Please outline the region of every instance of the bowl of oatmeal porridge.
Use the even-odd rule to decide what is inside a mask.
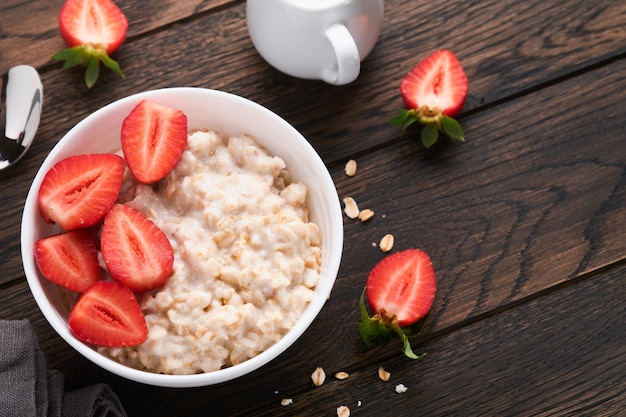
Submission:
[[[338,196],[330,174],[314,148],[293,126],[261,105],[231,93],[199,88],[168,88],[145,92],[121,99],[98,110],[80,122],[63,137],[49,154],[35,177],[24,206],[21,242],[24,270],[33,296],[43,314],[54,329],[68,344],[92,362],[122,377],[151,385],[173,387],[205,386],[231,380],[255,370],[277,357],[302,335],[320,312],[331,293],[340,264],[343,240],[343,225]],[[137,103],[146,99],[183,111],[188,119],[188,143],[181,159],[167,177],[154,185],[137,184],[127,171],[119,201],[141,211],[165,232],[174,250],[174,267],[165,284],[156,290],[136,295],[149,329],[146,341],[134,347],[99,347],[84,343],[74,336],[68,324],[68,314],[79,295],[49,281],[41,275],[34,258],[34,245],[38,239],[58,233],[58,227],[44,222],[38,210],[37,194],[44,176],[53,165],[68,156],[92,153],[120,153],[120,125]],[[103,263],[102,279],[109,279]]]

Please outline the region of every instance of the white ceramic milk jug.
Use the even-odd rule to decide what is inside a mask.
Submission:
[[[258,52],[270,65],[283,72],[292,76],[305,79],[319,79],[334,85],[342,85],[354,81],[359,75],[361,62],[372,50],[378,38],[383,20],[383,0],[247,0],[247,24],[251,39]]]

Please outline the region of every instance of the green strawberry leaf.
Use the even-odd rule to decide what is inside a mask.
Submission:
[[[422,130],[421,134],[421,138],[423,145],[427,148],[429,148],[437,142],[438,138],[438,131],[437,127],[435,123],[427,123]]]
[[[71,48],[67,48],[57,52],[51,57],[53,60],[64,61],[70,58],[75,55],[79,55],[78,49],[81,47],[73,47]]]
[[[88,59],[88,55],[84,47],[80,46],[75,46],[77,47],[67,48],[56,53],[51,57],[53,60],[62,61],[64,62],[63,69],[71,68],[82,64]]]
[[[413,337],[418,336],[421,332],[428,316],[425,316],[425,317],[421,319],[415,323],[411,325],[402,327],[401,328],[404,334],[408,337]]]
[[[54,54],[51,59],[64,62],[63,69],[68,69],[80,65],[87,66],[84,78],[86,86],[90,88],[94,85],[98,78],[100,73],[100,62],[120,76],[122,78],[126,78],[119,65],[116,61],[109,57],[104,49],[100,49],[89,46],[80,45],[73,47],[64,49]]]
[[[374,342],[379,341],[385,343],[389,342],[392,338],[392,333],[383,323],[379,318],[370,318],[365,307],[364,299],[365,295],[365,288],[359,302],[360,318],[357,324],[361,337],[367,346],[370,347]]]
[[[91,88],[95,83],[99,77],[100,67],[100,60],[96,57],[91,57],[87,64],[87,68],[85,74],[85,83],[87,88]]]
[[[442,132],[452,140],[461,142],[465,140],[463,131],[460,123],[451,117],[440,114],[434,116],[430,115],[425,116],[420,110],[399,109],[397,114],[387,121],[392,125],[402,126],[402,133],[411,125],[416,122],[425,125],[421,133],[421,139],[424,146],[428,148],[434,145],[438,139],[438,131]]]
[[[400,126],[405,124],[409,118],[411,114],[409,110],[403,109],[399,109],[397,115],[391,118],[388,122],[392,125]]]
[[[364,290],[361,296],[359,304],[360,314],[360,318],[357,323],[360,335],[363,340],[368,347],[372,346],[372,345],[378,336],[378,325],[371,320],[365,308],[364,301],[364,295],[365,291]]]
[[[439,126],[442,132],[446,134],[450,139],[457,141],[464,141],[464,136],[462,128],[458,121],[448,116],[442,116],[440,120],[440,124]]]
[[[408,119],[403,126],[402,132],[404,132],[409,126],[418,121],[416,118],[412,117]]]
[[[66,69],[74,67],[80,65],[84,62],[85,58],[85,57],[79,54],[76,54],[70,57],[64,62],[63,69]]]
[[[117,74],[122,78],[125,79],[125,76],[121,70],[121,69],[118,63],[107,55],[106,52],[103,52],[100,57],[101,60],[106,67],[110,69]]]
[[[419,355],[415,354],[412,349],[409,340],[407,336],[404,332],[402,328],[397,325],[397,322],[393,322],[391,326],[393,331],[398,334],[400,338],[403,343],[403,350],[402,348],[404,354],[411,359],[419,360],[426,356],[426,352]]]
[[[408,338],[416,335],[420,332],[425,321],[425,318],[410,326],[402,327],[398,326],[394,316],[393,320],[386,320],[383,314],[383,318],[379,314],[373,315],[375,316],[370,318],[365,306],[365,288],[361,295],[359,302],[360,318],[357,323],[360,335],[367,347],[371,347],[374,342],[389,343],[393,338],[393,333],[397,334],[403,343],[403,353],[408,357],[412,359],[422,359],[427,353],[416,355],[412,349]]]
[[[388,121],[391,125],[395,125],[402,126],[402,132],[404,132],[409,126],[418,121],[415,113],[413,110],[399,109],[397,115],[393,117]]]

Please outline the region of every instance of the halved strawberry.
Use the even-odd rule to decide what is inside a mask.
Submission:
[[[181,111],[164,106],[149,100],[143,100],[137,104],[123,122],[121,134],[122,149],[129,168],[137,181],[146,184],[152,184],[164,178],[174,167],[178,163],[187,144],[187,116]]]
[[[361,336],[369,347],[376,339],[385,342],[390,341],[394,333],[400,336],[404,343],[403,351],[410,358],[417,359],[421,357],[414,354],[407,338],[418,334],[423,324],[425,318],[432,306],[436,291],[436,282],[431,260],[424,251],[417,249],[409,249],[389,255],[379,262],[370,272],[364,292],[361,297],[360,304],[361,315],[358,325]],[[370,306],[375,313],[373,317],[369,317],[365,307],[364,301],[365,295]]]
[[[90,227],[99,222],[114,204],[120,191],[125,169],[125,164],[122,157],[112,154],[86,154],[66,158],[54,165],[46,174],[39,189],[38,198],[40,212],[44,220],[49,223],[57,223],[65,230]]]
[[[64,61],[64,69],[80,65],[88,66],[85,75],[85,83],[89,89],[94,85],[99,75],[99,68],[100,62],[124,78],[124,75],[116,61],[109,56],[120,47],[125,39],[128,27],[127,19],[119,7],[112,0],[66,0],[59,14],[59,25],[60,33],[68,48],[61,51],[51,57],[56,60]]]
[[[35,256],[36,262],[42,274],[51,281],[76,292],[84,292],[99,279],[99,271],[98,254],[95,243],[95,236],[91,231],[83,229],[77,229],[72,231],[43,238],[35,242]]]
[[[106,216],[102,230],[101,239],[101,251],[108,271],[113,279],[126,285],[135,292],[142,292],[157,288],[163,285],[171,273],[174,259],[172,247],[167,237],[157,225],[139,211],[129,206],[117,203]]]
[[[461,126],[453,117],[461,111],[468,93],[468,80],[460,62],[454,53],[448,50],[438,50],[417,64],[401,81],[400,90],[406,109],[402,109],[397,116],[390,120],[390,124],[403,125],[404,129],[413,123],[418,122],[425,125],[421,135],[424,146],[428,148],[437,142],[439,130],[455,141],[464,141],[464,136]]]
[[[71,329],[75,336],[83,342],[101,346],[114,347],[134,346],[142,343],[146,340],[148,332],[147,325],[140,307],[132,291],[122,284],[110,281],[98,281],[84,292],[70,312],[68,322]]]

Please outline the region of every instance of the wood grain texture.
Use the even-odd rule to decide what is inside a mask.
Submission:
[[[290,410],[296,415],[317,415],[327,412],[327,404],[350,400],[385,402],[397,400],[393,391],[367,391],[378,363],[391,364],[395,376],[399,367],[399,346],[366,350],[356,334],[356,300],[368,270],[382,255],[367,242],[376,242],[384,233],[393,232],[398,249],[415,245],[425,248],[432,256],[438,273],[439,290],[426,339],[434,337],[436,341],[417,343],[416,350],[434,351],[431,345],[457,325],[494,314],[507,305],[582,274],[590,274],[610,264],[622,262],[626,250],[622,236],[626,226],[623,147],[618,146],[624,133],[618,97],[595,110],[616,124],[605,123],[602,140],[589,141],[597,126],[579,115],[588,107],[565,99],[558,91],[569,86],[565,83],[473,116],[479,141],[458,145],[445,145],[433,152],[424,152],[409,139],[360,158],[357,177],[346,178],[339,163],[332,168],[340,196],[353,195],[362,207],[372,207],[378,215],[368,225],[346,220],[346,246],[341,270],[331,299],[309,331],[275,363],[241,380],[214,388],[179,391],[143,387],[109,375],[86,362],[62,344],[32,306],[34,320],[51,364],[67,373],[68,385],[104,380],[125,394],[132,410],[131,392],[156,394],[164,400],[153,405],[155,412],[176,414],[179,402],[212,403],[220,398],[249,398],[220,406],[225,416],[252,410],[256,413],[286,411],[277,405],[282,394],[301,398],[324,393],[321,399],[307,400]],[[626,87],[624,61],[567,82],[587,86],[585,97],[608,96],[605,89]],[[366,381],[356,387],[310,392],[308,364],[320,364],[331,373],[343,369]],[[514,126],[490,136],[488,126],[526,108],[528,127],[522,130]],[[559,129],[548,139],[531,129],[543,119],[558,119],[570,125],[576,135]],[[10,300],[23,300],[27,291],[24,282],[17,287],[20,295],[3,294],[10,301],[0,310],[2,318],[18,317],[11,311],[24,312]],[[589,322],[568,321],[581,334],[588,331]],[[554,111],[536,112],[532,103],[539,103]],[[457,350],[447,356],[482,356]],[[445,407],[464,407],[471,398],[454,396],[464,403]],[[414,377],[411,385],[432,393]],[[434,416],[445,401],[445,396],[431,409]],[[310,346],[333,346],[321,353]],[[508,379],[498,376],[495,387],[505,384]],[[440,384],[448,384],[455,375],[448,375]],[[479,407],[498,407],[491,400]],[[619,285],[613,294],[623,299]],[[454,346],[467,346],[466,342],[454,342]],[[384,175],[393,167],[394,177]],[[267,405],[267,410],[258,410],[259,404]],[[504,402],[500,407],[518,407]],[[597,358],[587,364],[596,367]],[[483,371],[491,376],[493,367]],[[578,373],[566,377],[574,380]],[[490,351],[481,354],[491,358]]]
[[[222,89],[248,97],[272,109],[292,123],[319,148],[325,160],[332,161],[399,138],[399,128],[387,125],[387,121],[401,105],[398,87],[400,79],[420,59],[437,48],[452,48],[460,57],[470,80],[470,91],[464,114],[528,91],[594,65],[623,55],[626,51],[626,7],[623,2],[605,2],[600,6],[572,0],[538,8],[538,1],[524,2],[491,0],[471,2],[441,2],[436,5],[416,5],[408,10],[398,1],[386,1],[385,23],[379,42],[364,63],[360,78],[349,86],[336,87],[313,81],[298,80],[279,73],[262,60],[251,44],[245,22],[245,2],[235,2],[229,7],[207,3],[205,8],[217,7],[213,13],[203,12],[173,25],[167,24],[186,14],[176,12],[179,2],[166,2],[157,13],[146,13],[146,2],[138,2],[137,9],[129,3],[124,3],[132,21],[142,22],[155,15],[152,25],[140,23],[141,34],[130,39],[116,55],[127,76],[125,81],[108,71],[92,91],[86,91],[82,83],[82,70],[59,71],[60,65],[50,65],[44,85],[49,96],[53,96],[59,101],[51,104],[62,117],[72,116],[66,129],[99,106],[129,94],[155,88],[184,85]],[[1,53],[12,50],[8,45],[0,45]],[[9,32],[6,42],[20,37]],[[191,13],[190,3],[185,1],[186,13]],[[30,40],[32,45],[41,45],[40,41]],[[48,56],[58,48],[49,48]],[[466,12],[452,14],[456,9]]]
[[[0,24],[0,75],[14,65],[23,64],[39,67],[51,64],[50,57],[65,46],[58,32],[58,15],[65,0],[3,0],[0,9],[2,20]],[[166,0],[155,2],[136,1],[116,1],[116,3],[125,14],[129,22],[128,39],[140,37],[147,32],[161,28],[175,22],[237,2],[237,0]]]
[[[395,416],[510,416],[514,415],[551,416],[618,416],[626,410],[626,379],[623,370],[626,365],[626,308],[622,297],[626,292],[625,269],[621,268],[611,273],[585,281],[532,301],[519,308],[504,312],[427,343],[422,348],[429,353],[422,361],[414,362],[397,355],[391,359],[375,359],[363,364],[345,381],[330,380],[317,389],[302,381],[298,390],[292,391],[294,403],[287,411],[277,402],[257,409],[243,411],[241,415],[269,416],[276,415],[312,416],[329,415],[340,405],[348,405],[357,416],[379,416],[382,409]],[[387,383],[377,378],[378,366],[384,366],[392,375]],[[395,393],[395,386],[402,383],[409,389],[403,394]],[[326,362],[322,359],[311,365],[324,367]],[[328,367],[327,371],[334,373],[340,367]]]
[[[78,389],[95,381],[108,383],[120,397],[129,415],[250,416],[309,416],[332,415],[337,406],[348,405],[356,416],[379,416],[382,410],[394,410],[390,415],[411,415],[430,416],[459,415],[616,416],[626,409],[626,382],[623,370],[626,365],[626,307],[622,301],[626,290],[626,268],[622,266],[599,276],[589,278],[541,296],[517,308],[509,309],[451,332],[446,332],[414,346],[414,350],[429,353],[423,360],[415,362],[400,356],[400,345],[378,346],[355,362],[350,351],[357,350],[358,335],[348,329],[348,321],[335,316],[334,327],[316,325],[278,360],[243,378],[215,386],[191,389],[171,389],[147,386],[127,381],[103,371],[81,357],[56,336],[36,308],[25,283],[16,284],[3,292],[4,301],[0,307],[0,319],[29,319],[33,323],[50,368],[60,370],[66,375],[66,390]],[[313,387],[310,375],[317,366],[323,367],[328,375],[326,383],[320,387]],[[391,372],[391,381],[381,382],[376,375],[379,365]],[[332,376],[339,371],[347,371],[351,376],[340,382]],[[403,383],[409,390],[403,394],[395,393],[395,385]],[[326,332],[332,333],[333,344],[318,338]],[[293,405],[286,407],[280,405],[282,398],[293,398]],[[319,351],[319,345],[330,346],[326,351]]]
[[[51,10],[63,2],[9,0],[0,4],[0,65],[9,65],[19,58],[40,68],[45,90],[44,112],[36,142],[18,166],[0,173],[0,265],[0,319],[30,319],[51,367],[64,371],[68,390],[103,381],[112,385],[131,415],[335,415],[336,406],[346,404],[358,415],[567,415],[612,416],[626,410],[624,374],[626,218],[626,64],[626,2],[566,0],[562,2],[474,0],[428,3],[386,0],[385,24],[378,45],[364,63],[358,81],[343,88],[292,78],[273,70],[254,50],[245,25],[245,1],[129,1],[119,3],[132,21],[129,40],[116,55],[127,75],[124,81],[108,71],[90,92],[83,87],[81,70],[62,71],[46,59],[60,44]],[[331,298],[309,330],[276,361],[239,380],[212,387],[178,390],[144,386],[113,376],[83,359],[56,335],[40,313],[24,281],[19,246],[21,209],[31,182],[41,162],[63,134],[88,114],[118,98],[150,89],[185,85],[220,89],[250,98],[277,112],[302,132],[321,155],[334,178],[339,198],[354,196],[360,207],[375,210],[375,217],[365,225],[346,218],[343,260]],[[425,360],[414,364],[401,356],[399,344],[367,349],[357,335],[357,301],[369,270],[383,255],[375,245],[386,232],[395,235],[395,250],[418,245],[432,256],[438,279],[438,294],[425,334],[413,342],[415,350],[430,352]],[[461,145],[444,140],[429,151],[418,143],[419,128],[411,128],[403,135],[386,121],[401,103],[397,88],[400,78],[423,56],[437,48],[452,48],[460,57],[470,78],[470,95],[460,118],[468,140]],[[329,379],[323,387],[313,388],[309,377],[315,366],[323,366],[330,375],[343,369],[352,375],[346,382]],[[348,158],[356,158],[359,167],[356,177],[346,177],[342,170]],[[384,364],[392,373],[390,384],[377,381],[375,369]],[[410,391],[397,395],[393,389],[401,381]],[[281,398],[294,398],[293,406],[280,407]]]
[[[366,225],[346,223],[346,257],[343,270],[350,275],[368,270],[357,263],[350,267],[349,256],[368,259],[371,246],[353,248],[354,243],[377,242],[384,233],[394,233],[398,246],[420,245],[432,253],[439,269],[454,276],[462,297],[468,296],[478,312],[588,270],[613,262],[625,252],[620,234],[624,229],[623,165],[626,158],[621,142],[625,127],[620,121],[624,115],[623,98],[609,93],[614,89],[626,87],[624,63],[620,63],[583,75],[583,81],[575,79],[467,118],[468,142],[459,146],[446,142],[426,153],[409,137],[368,157],[360,158],[359,176],[353,179],[344,178],[341,162],[332,166],[340,197],[352,195],[363,208],[371,208],[380,215]],[[12,236],[0,252],[7,274],[2,278],[6,280],[21,276],[21,260],[19,254],[19,216],[23,200],[13,197],[0,223],[3,236]],[[11,170],[0,185],[3,197],[16,193],[23,198],[39,163],[32,156],[15,170],[31,169],[28,176],[11,177]],[[583,84],[581,94],[597,104],[590,110],[586,104],[568,99],[560,91]],[[468,274],[482,280],[482,296],[464,291],[465,287],[475,288],[476,282],[463,279]],[[556,129],[547,136],[544,126],[568,126],[568,130]],[[465,308],[452,316],[461,319],[469,311]],[[600,137],[596,120],[604,119]],[[496,289],[501,291],[498,297],[493,294]],[[42,142],[33,146],[47,146]]]

